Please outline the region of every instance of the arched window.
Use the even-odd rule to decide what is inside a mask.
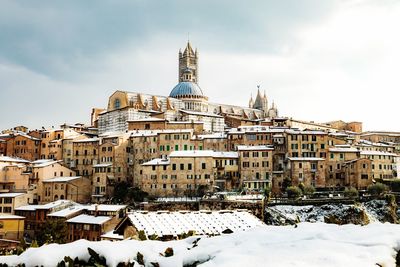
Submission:
[[[114,100],[114,107],[115,109],[119,109],[120,107],[120,103],[121,105],[120,101],[121,100],[117,98],[117,99]]]
[[[57,201],[58,199],[58,195],[55,195],[54,197],[54,201]]]
[[[61,195],[60,198],[62,200],[64,200],[64,195]]]

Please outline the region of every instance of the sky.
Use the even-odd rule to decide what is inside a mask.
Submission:
[[[255,1],[223,0],[219,1],[209,0],[196,1],[180,0],[163,1],[141,0],[36,1],[0,0],[0,130],[20,125],[34,128],[57,126],[64,123],[90,122],[90,112],[93,107],[106,108],[108,97],[116,90],[122,90],[167,96],[178,81],[178,50],[185,47],[188,39],[199,52],[199,85],[212,102],[247,106],[251,94],[255,96],[258,84],[267,95],[270,103],[275,102],[281,116],[324,123],[333,120],[362,121],[365,130],[381,130],[400,131],[397,117],[400,92],[400,33],[400,0],[265,0]]]

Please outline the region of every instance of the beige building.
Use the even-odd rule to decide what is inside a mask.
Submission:
[[[14,214],[14,209],[27,204],[27,195],[24,193],[0,193],[0,213],[9,214]]]
[[[0,192],[22,192],[28,190],[29,186],[29,173],[26,173],[27,167],[30,162],[26,160],[4,156],[0,156]]]
[[[42,195],[41,197],[42,203],[48,203],[53,201],[62,200],[70,200],[79,203],[86,203],[90,202],[91,188],[91,181],[89,178],[80,176],[72,176],[70,177],[56,177],[48,179],[42,181],[43,185]]]
[[[314,157],[288,157],[288,175],[291,179],[292,185],[298,186],[301,183],[307,186],[312,186],[318,188],[325,187],[325,169],[326,167],[324,158]]]
[[[272,179],[273,165],[272,161],[273,157],[273,150],[274,150],[272,146],[243,146],[241,145],[237,147],[239,155],[240,166],[239,169],[241,180],[241,186],[249,190],[263,191],[267,187],[271,185]]]
[[[141,182],[141,189],[154,196],[171,196],[194,195],[200,190],[211,190],[216,186],[231,187],[232,181],[234,184],[238,177],[237,167],[238,161],[238,155],[234,152],[216,152],[208,150],[190,150],[186,151],[175,151],[170,153],[169,157],[157,158],[142,164],[143,168],[143,178]]]
[[[372,179],[392,179],[396,178],[395,172],[396,168],[396,162],[397,154],[379,151],[361,151],[361,158],[371,159],[371,165]]]

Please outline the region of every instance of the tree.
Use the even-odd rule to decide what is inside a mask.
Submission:
[[[38,245],[42,245],[48,243],[57,243],[62,244],[66,242],[67,240],[68,234],[68,230],[67,225],[63,220],[59,220],[55,219],[53,220],[48,220],[39,227],[38,232],[36,236]]]
[[[352,199],[357,198],[359,195],[359,193],[357,189],[353,187],[347,187],[344,192],[344,196]]]
[[[126,200],[128,194],[129,186],[127,182],[123,181],[115,184],[113,197],[112,199],[113,203],[124,203]]]
[[[285,177],[282,182],[282,190],[285,191],[286,191],[286,189],[292,185],[292,182],[290,178],[289,177]]]
[[[314,194],[316,190],[315,189],[312,185],[308,185],[310,186],[304,186],[304,188],[302,190],[304,195],[312,195]]]
[[[373,196],[377,197],[383,195],[384,193],[389,191],[389,187],[381,183],[377,183],[369,186],[368,185],[367,191]]]
[[[286,191],[288,195],[288,198],[292,199],[296,199],[300,197],[302,194],[302,192],[300,188],[296,186],[291,186],[287,188]]]
[[[272,187],[268,186],[266,188],[265,186],[264,192],[264,196],[268,198],[269,198],[271,192],[271,188]]]

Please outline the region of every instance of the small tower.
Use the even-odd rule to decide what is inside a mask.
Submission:
[[[191,76],[191,81],[195,83],[198,83],[198,53],[197,49],[194,51],[189,41],[188,41],[185,49],[183,53],[180,49],[179,52],[179,65],[178,70],[179,74],[178,78],[178,82],[181,82],[187,79],[184,73],[190,70],[191,72],[192,78]]]
[[[252,95],[251,93],[251,97],[249,101],[249,108],[253,108],[254,102],[253,97],[252,99]]]

